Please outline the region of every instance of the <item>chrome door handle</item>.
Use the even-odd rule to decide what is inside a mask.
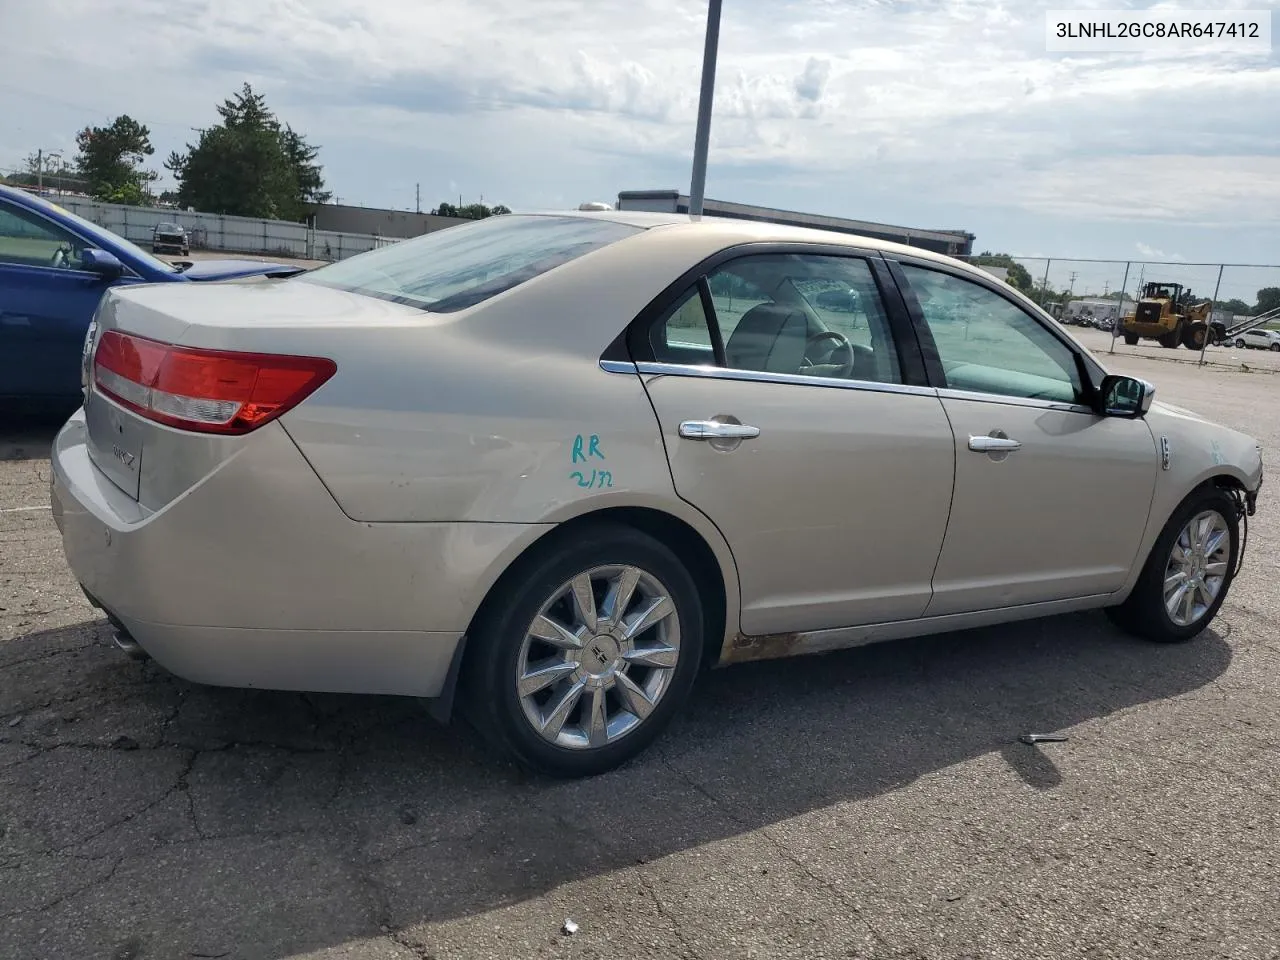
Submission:
[[[736,440],[756,438],[761,432],[758,427],[741,424],[727,423],[711,420],[688,420],[680,423],[678,433],[681,438],[697,440]]]
[[[1018,450],[1021,446],[1021,442],[1010,438],[987,436],[969,436],[968,447],[971,451],[980,452],[1006,452]]]

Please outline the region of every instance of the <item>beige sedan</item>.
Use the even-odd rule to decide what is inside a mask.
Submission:
[[[427,697],[442,718],[459,708],[499,747],[529,767],[561,776],[599,773],[643,751],[689,697],[701,668],[1102,607],[1124,628],[1157,641],[1183,641],[1200,633],[1222,605],[1241,557],[1240,533],[1263,479],[1255,440],[1154,401],[1151,384],[1112,374],[1034,304],[984,272],[916,248],[764,224],[606,212],[499,216],[373,251],[295,278],[250,284],[137,286],[112,290],[100,306],[84,350],[85,403],[56,438],[52,498],[71,569],[115,626],[120,647],[199,683]]]

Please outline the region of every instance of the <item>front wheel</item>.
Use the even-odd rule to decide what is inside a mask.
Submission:
[[[467,651],[463,711],[489,742],[528,768],[553,776],[578,777],[603,773],[638,755],[661,733],[688,697],[702,658],[703,614],[695,581],[674,554],[660,542],[630,527],[609,525],[598,527],[539,551],[499,586],[503,599],[480,614]]]
[[[1130,596],[1122,605],[1106,610],[1114,622],[1128,632],[1156,642],[1182,642],[1199,634],[1215,616],[1229,592],[1239,548],[1238,513],[1236,501],[1223,490],[1208,486],[1186,500],[1170,518],[1157,541]]]
[[[1271,352],[1280,352],[1280,343],[1272,343],[1269,348]]]

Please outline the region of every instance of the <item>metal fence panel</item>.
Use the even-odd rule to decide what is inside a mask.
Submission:
[[[178,223],[187,231],[192,249],[322,260],[337,260],[373,249],[395,240],[366,234],[312,230],[307,224],[169,209],[128,206],[75,197],[57,196],[55,202],[75,214],[148,249],[155,226],[162,222]]]

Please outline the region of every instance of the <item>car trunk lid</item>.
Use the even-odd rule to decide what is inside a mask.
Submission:
[[[95,317],[85,349],[86,413],[90,458],[114,485],[149,509],[159,510],[252,442],[254,433],[320,387],[337,370],[333,360],[317,354],[316,328],[337,323],[360,324],[357,314],[422,316],[421,312],[307,284],[290,293],[273,284],[160,284],[109,291]],[[259,300],[252,291],[272,290],[271,297]]]

